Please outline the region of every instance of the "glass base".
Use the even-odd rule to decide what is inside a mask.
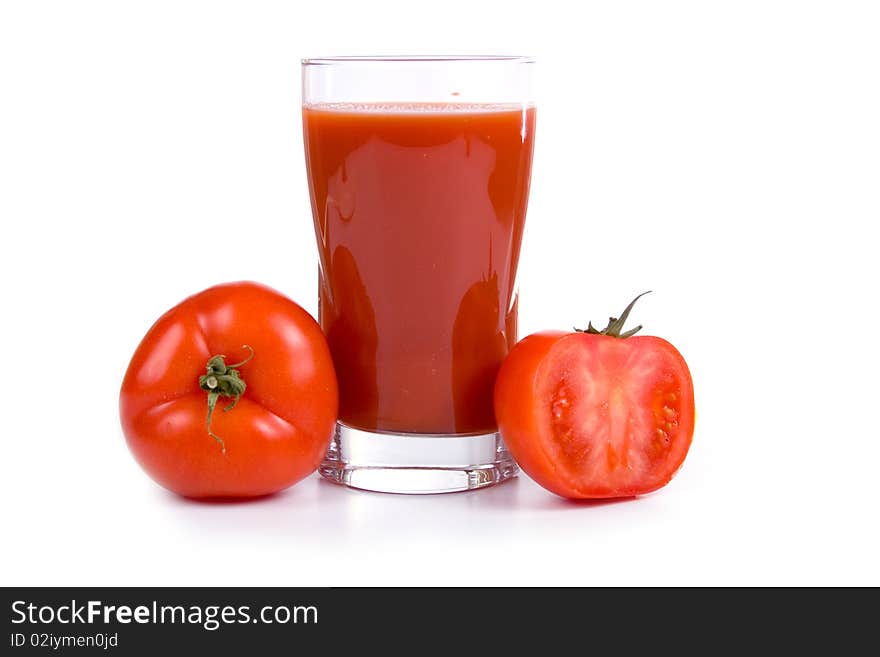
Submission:
[[[428,494],[464,491],[481,488],[499,483],[516,476],[518,467],[507,451],[499,433],[446,435],[405,433],[383,433],[360,430],[338,422],[334,436],[326,456],[319,469],[321,475],[332,482],[360,489],[382,492],[410,494]]]

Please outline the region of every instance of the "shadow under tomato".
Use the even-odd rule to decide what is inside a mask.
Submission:
[[[165,496],[173,503],[185,506],[242,506],[256,504],[266,503],[279,500],[290,494],[291,488],[263,495],[248,497],[235,497],[231,496],[221,497],[208,497],[204,498],[183,496],[177,494],[170,491],[164,491]]]
[[[627,496],[629,497],[589,499],[571,499],[556,497],[556,502],[563,508],[590,507],[597,507],[628,503],[637,500],[639,496]]]
[[[543,489],[535,482],[522,473],[518,478],[522,480],[517,497],[511,501],[511,504],[521,509],[533,511],[567,511],[572,512],[576,509],[593,508],[599,508],[630,503],[638,499],[638,496],[634,496],[611,498],[581,499],[570,499],[562,497]]]
[[[577,509],[584,509],[591,508],[595,509],[620,504],[624,504],[638,499],[635,497],[604,499],[594,499],[574,500],[559,497],[552,493],[547,492],[545,498],[541,499],[525,500],[518,500],[515,505],[520,509],[532,511],[542,511],[573,512]]]

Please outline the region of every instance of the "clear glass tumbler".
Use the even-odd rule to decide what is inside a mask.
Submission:
[[[340,409],[336,433],[320,472],[334,482],[369,490],[403,493],[451,492],[488,486],[514,476],[518,470],[502,443],[493,414],[493,386],[500,363],[517,340],[516,273],[528,199],[536,114],[532,88],[534,60],[522,57],[338,57],[303,60],[303,123],[306,161],[319,259],[319,321],[327,337],[339,379]]]

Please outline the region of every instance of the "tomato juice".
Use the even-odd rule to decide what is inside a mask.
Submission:
[[[535,108],[516,105],[446,104],[339,104],[308,105],[303,108],[304,137],[313,213],[319,249],[320,275],[319,321],[327,337],[338,377],[340,397],[339,421],[369,431],[446,434],[483,433],[497,430],[492,401],[494,381],[502,360],[517,339],[515,278],[526,212],[535,126]]]

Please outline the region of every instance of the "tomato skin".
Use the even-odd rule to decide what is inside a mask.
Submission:
[[[561,331],[545,331],[529,335],[516,344],[503,362],[497,377],[494,392],[494,404],[496,419],[507,449],[525,472],[541,486],[564,497],[572,497],[575,492],[554,476],[555,466],[546,453],[537,447],[537,438],[541,433],[536,412],[536,400],[533,393],[537,387],[537,376],[541,362],[555,343],[568,334]]]
[[[494,400],[496,417],[506,445],[523,470],[541,486],[563,497],[574,499],[629,497],[653,492],[668,483],[682,464],[691,443],[694,427],[694,396],[691,375],[681,354],[668,341],[652,336],[637,336],[624,339],[602,335],[550,331],[532,334],[517,344],[505,360],[496,381]]]
[[[131,360],[120,390],[120,417],[127,444],[140,465],[157,483],[185,497],[259,497],[284,489],[313,472],[321,462],[332,435],[338,408],[338,389],[329,349],[318,324],[305,310],[276,291],[249,281],[215,286],[184,300],[159,318],[140,343]],[[222,353],[232,365],[249,356],[245,344],[253,348],[254,358],[238,369],[248,387],[233,410],[224,411],[232,399],[220,397],[213,416],[212,430],[225,441],[226,454],[206,430],[207,394],[198,385],[210,357]]]

